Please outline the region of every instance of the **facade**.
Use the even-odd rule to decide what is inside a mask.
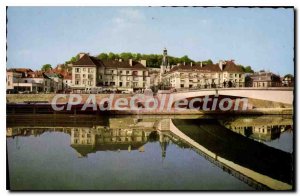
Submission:
[[[7,78],[6,83],[8,93],[15,92],[39,92],[43,91],[43,85],[44,77],[40,75],[41,74],[37,72],[33,72],[31,69],[21,68],[13,68],[15,69],[11,69],[7,70],[6,74]]]
[[[18,82],[19,78],[23,77],[22,76],[22,73],[14,72],[10,70],[6,72],[6,88],[9,93],[14,91],[15,87]]]
[[[50,83],[50,91],[53,92],[57,93],[58,92],[63,90],[63,76],[59,74],[55,73],[45,73],[43,74],[47,77],[45,78],[49,78],[51,82]]]
[[[235,64],[233,60],[227,61],[221,61],[217,64],[208,65],[204,65],[201,63],[186,63],[184,62],[180,64],[174,65],[169,65],[167,50],[166,47],[163,51],[163,55],[162,64],[160,68],[150,68],[150,74],[151,85],[154,87],[160,84],[162,89],[175,88],[173,89],[190,88],[205,88],[228,87],[245,87],[245,75],[243,71],[240,67]]]
[[[14,68],[16,69],[11,69],[7,70],[6,75],[6,82],[7,92],[10,93],[29,93],[50,92],[56,92],[60,89],[62,89],[62,79],[58,79],[54,78],[52,73],[44,73],[41,71],[33,71],[30,69],[18,68]],[[60,80],[61,80],[61,84],[60,85]]]
[[[249,75],[250,79],[250,86],[253,87],[261,88],[268,87],[278,87],[282,86],[282,82],[281,81],[280,76],[277,75],[271,72],[267,72],[263,70],[262,71],[254,73],[254,74]]]
[[[228,87],[244,87],[245,77],[244,73],[241,68],[236,65],[233,60],[229,61],[220,61],[219,64],[205,65],[201,64],[192,64],[194,63],[187,64],[183,63],[172,67],[170,71],[166,71],[162,76],[163,82],[164,84],[169,85],[173,88],[177,89],[184,88],[205,88]],[[167,67],[164,71],[169,69]]]
[[[146,61],[141,59],[141,62],[137,62],[130,59],[129,61],[117,60],[100,60],[87,54],[80,54],[79,60],[72,65],[72,89],[77,90],[83,90],[89,87],[101,87],[109,89],[117,89],[121,90],[132,89],[144,89],[150,87],[150,80],[148,68],[146,66]]]
[[[292,75],[288,75],[282,78],[282,86],[287,87],[293,87],[294,85],[294,77]]]
[[[63,80],[63,89],[66,89],[64,90],[69,89],[70,89],[72,85],[72,75],[68,75],[64,77]]]
[[[151,86],[153,87],[157,87],[159,84],[161,80],[161,72],[160,68],[149,68],[150,82]]]

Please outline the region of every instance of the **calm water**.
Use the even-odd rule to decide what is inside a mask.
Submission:
[[[240,167],[246,168],[270,177],[266,181],[274,179],[288,185],[292,184],[292,174],[283,177],[276,167],[269,169],[263,169],[268,163],[263,160],[249,165],[236,157],[235,153],[243,154],[238,150],[226,148],[227,143],[238,146],[240,141],[247,146],[244,148],[258,149],[261,156],[268,156],[271,152],[273,156],[284,157],[288,162],[293,150],[293,140],[292,119],[279,117],[259,117],[227,118],[213,119],[209,117],[180,117],[184,119],[175,119],[171,117],[113,117],[109,118],[93,117],[49,117],[7,117],[7,143],[10,183],[11,189],[16,190],[127,190],[250,190],[270,188],[266,184],[253,180],[249,174],[243,174],[243,170],[238,171]],[[283,168],[282,172],[290,171],[290,165],[283,160],[277,168]],[[244,159],[256,160],[256,155],[249,153]],[[217,153],[212,157],[207,154],[206,150]],[[228,161],[235,163],[234,165],[228,163]]]

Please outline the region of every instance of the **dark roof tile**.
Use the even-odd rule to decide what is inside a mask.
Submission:
[[[79,67],[83,66],[90,67],[96,67],[115,68],[120,68],[137,69],[141,69],[146,70],[147,68],[140,63],[135,61],[132,61],[132,67],[129,63],[129,61],[108,60],[100,60],[95,57],[90,56],[86,54],[76,62],[72,65],[75,67]]]

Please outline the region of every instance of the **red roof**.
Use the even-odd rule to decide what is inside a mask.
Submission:
[[[95,57],[90,56],[86,54],[73,64],[74,67],[98,67],[115,68],[119,68],[138,69],[147,69],[145,66],[138,62],[134,61],[132,61],[132,67],[129,63],[129,61],[110,60],[101,60]]]
[[[189,64],[184,65],[182,64],[178,65],[173,67],[170,71],[171,72],[179,70],[184,71],[194,71],[211,72],[221,72],[221,70],[219,66],[219,64],[203,65],[201,68],[201,66],[198,62],[197,64],[193,64],[192,66]],[[225,61],[225,64],[223,64],[223,71],[232,72],[243,72],[242,68],[236,65],[235,64],[233,61]]]

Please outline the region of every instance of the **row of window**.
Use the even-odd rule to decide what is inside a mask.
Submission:
[[[82,70],[82,72],[86,72],[87,71],[89,73],[94,73],[94,68],[75,68],[75,72],[78,73],[80,73]]]
[[[94,79],[92,78],[94,78],[93,74],[82,74],[82,78]],[[75,74],[75,79],[80,79],[81,77],[81,75],[79,74]]]
[[[83,79],[82,84],[85,85],[93,86],[94,83],[92,83],[94,82],[89,80],[87,81],[88,80],[84,80]],[[80,80],[75,80],[75,84],[77,85],[81,85]]]

